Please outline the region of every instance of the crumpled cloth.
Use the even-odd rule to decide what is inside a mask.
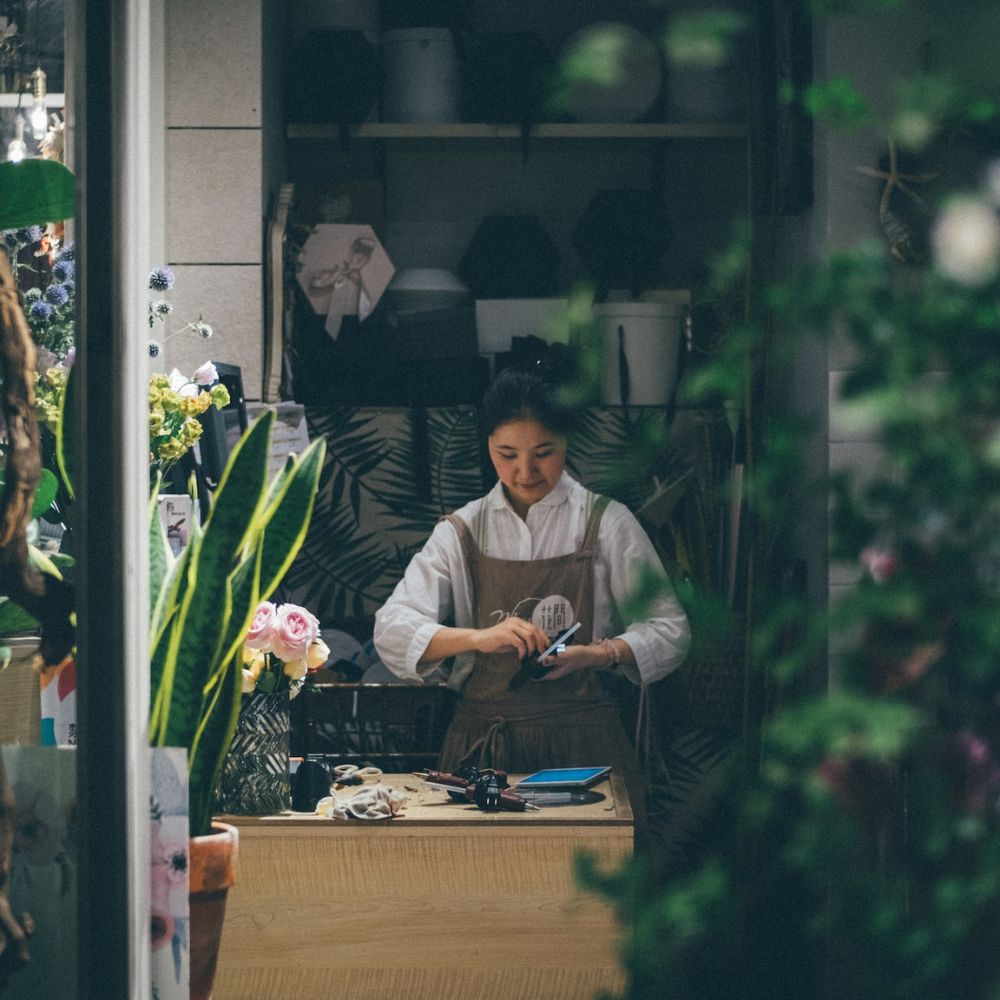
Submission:
[[[341,799],[331,796],[320,799],[316,807],[316,813],[327,818],[344,819],[381,820],[390,819],[404,809],[408,801],[408,796],[384,784],[380,784],[363,788],[346,798]]]

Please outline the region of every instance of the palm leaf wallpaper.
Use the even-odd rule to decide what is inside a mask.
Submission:
[[[486,492],[496,480],[481,444],[475,407],[460,406],[443,408],[306,408],[310,439],[322,435],[327,441],[326,458],[311,526],[305,544],[285,580],[286,599],[307,606],[327,628],[341,628],[363,641],[370,636],[372,618],[402,575],[411,556],[423,545],[439,518]],[[591,489],[616,497],[635,509],[653,492],[652,470],[633,459],[636,441],[661,438],[666,432],[666,413],[663,409],[595,407],[584,411],[581,430],[574,441],[568,465],[571,473]]]

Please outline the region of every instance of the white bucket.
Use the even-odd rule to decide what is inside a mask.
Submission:
[[[442,28],[408,28],[384,31],[381,38],[384,79],[382,99],[382,120],[388,122],[455,122],[459,120],[460,70],[452,32]]]
[[[669,403],[677,378],[678,355],[683,329],[685,309],[681,304],[670,302],[617,302],[594,305],[593,312],[603,331],[602,402],[606,405],[639,405],[662,406]],[[619,357],[622,350],[627,364],[629,389],[627,401],[622,398]]]

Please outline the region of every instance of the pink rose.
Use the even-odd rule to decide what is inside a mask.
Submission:
[[[277,610],[274,604],[263,600],[255,610],[253,618],[245,640],[245,645],[255,649],[268,650],[275,630],[277,618]]]
[[[899,564],[897,555],[892,551],[879,548],[875,546],[871,546],[864,548],[859,559],[868,570],[873,580],[877,583],[884,583],[898,571]]]
[[[271,651],[283,661],[303,659],[306,655],[312,642],[318,637],[319,622],[312,614],[303,608],[292,604],[284,604],[278,609],[271,641]]]

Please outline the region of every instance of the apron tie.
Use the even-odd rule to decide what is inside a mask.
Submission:
[[[477,711],[469,702],[459,704],[458,714],[468,714],[486,723],[486,727],[470,746],[462,758],[461,764],[473,762],[480,768],[497,766],[497,762],[505,761],[507,755],[509,723],[528,723],[568,716],[605,713],[610,710],[617,714],[617,710],[605,702],[588,702],[552,707],[542,711],[512,715],[487,714]]]
[[[497,715],[492,718],[483,734],[472,744],[463,760],[464,764],[475,758],[477,767],[492,766],[492,762],[504,759],[507,745],[507,718]]]

